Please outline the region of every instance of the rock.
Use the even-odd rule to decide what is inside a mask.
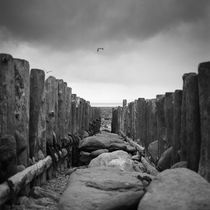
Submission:
[[[104,153],[100,155],[94,159],[90,162],[89,167],[99,167],[108,166],[112,167],[114,166],[119,168],[123,170],[131,170],[133,167],[132,163],[133,163],[130,156],[127,152],[120,150],[109,153]],[[111,162],[112,161],[114,162]]]
[[[0,183],[4,181],[9,177],[13,175],[17,172],[17,168],[16,153],[16,141],[14,137],[10,135],[5,135],[0,138]]]
[[[79,210],[83,209],[88,210],[98,209],[103,210],[115,210],[119,209],[123,210],[132,209],[136,209],[139,202],[144,193],[144,188],[142,182],[136,177],[141,173],[134,172],[122,171],[116,168],[100,167],[99,168],[95,168],[79,169],[70,176],[69,183],[67,188],[60,199],[58,209],[61,210],[65,210],[69,209],[74,210]]]
[[[125,145],[125,143],[118,135],[110,133],[102,132],[104,133],[93,135],[95,136],[90,136],[86,138],[85,138],[81,141],[79,146],[80,150],[88,152],[91,152],[100,149],[108,149],[111,145],[116,146],[115,144],[122,144]],[[118,149],[120,148],[118,147],[117,147]],[[125,150],[127,149],[125,148],[124,148]],[[118,145],[120,146],[122,145]]]
[[[100,154],[107,153],[110,151],[107,149],[101,149],[91,152],[90,156],[93,158],[94,158],[100,155]]]
[[[106,139],[102,137],[90,136],[92,137],[88,137],[84,139],[83,138],[83,142],[82,140],[79,146],[79,149],[87,152],[91,152],[99,149],[105,149],[106,147],[104,143],[104,142]]]
[[[187,162],[185,161],[181,161],[176,163],[172,166],[171,165],[171,169],[178,168],[187,168]]]
[[[17,163],[23,165],[23,163],[26,167],[27,166],[27,149],[28,145],[27,141],[24,137],[24,136],[19,133],[21,132],[16,131],[15,133],[16,145],[17,161]],[[26,153],[26,154],[23,155],[23,153]],[[23,156],[25,157],[23,159],[22,155]],[[26,160],[22,160],[25,158]]]
[[[21,171],[25,170],[25,166],[23,165],[17,165],[17,172],[21,172]]]
[[[40,198],[44,198],[46,197],[50,198],[55,201],[58,202],[59,200],[59,196],[60,198],[59,194],[53,191],[48,189],[48,190],[42,188],[37,186],[33,187],[33,188],[30,193],[31,196],[36,199]]]
[[[43,160],[45,157],[42,151],[40,150],[39,149],[38,154],[37,158],[39,158],[36,160],[40,161],[38,160]]]
[[[136,151],[135,147],[128,145],[126,145],[126,150],[124,151],[127,151],[129,153],[134,154]]]
[[[135,154],[137,155],[132,156],[132,160],[135,160],[140,161],[141,160],[141,156],[139,154]]]
[[[87,131],[83,131],[82,136],[82,138],[86,138],[90,136],[89,135]]]
[[[148,147],[149,156],[150,154],[152,158],[155,163],[158,159],[158,140],[155,141],[151,142]]]
[[[110,167],[116,167],[123,171],[125,170],[126,171],[135,171],[133,166],[133,162],[132,160],[127,158],[128,159],[117,158],[119,159],[114,159],[109,162],[107,166]]]
[[[166,151],[164,151],[159,160],[157,165],[157,169],[160,171],[162,171],[166,169],[169,169],[171,166],[173,154],[173,147],[168,148]]]
[[[191,170],[183,168],[177,168],[175,169],[166,170],[155,177],[147,189],[146,193],[139,204],[138,210],[153,210],[151,209],[160,210],[177,210],[175,209],[184,210],[196,210],[200,209],[205,210],[210,210],[210,184],[199,175]]]
[[[62,148],[61,152],[62,150],[62,157],[63,157],[67,156],[68,152],[67,149],[63,148]]]
[[[89,152],[86,152],[82,151],[81,150],[79,159],[82,164],[88,165],[90,162],[92,158],[91,157]]]
[[[108,149],[109,149],[110,153],[111,152],[118,150],[122,150],[126,151],[127,148],[125,143],[111,143]]]
[[[152,175],[155,176],[159,173],[158,172],[157,170],[146,158],[142,157],[141,156],[141,161],[143,165],[146,170],[147,173]]]

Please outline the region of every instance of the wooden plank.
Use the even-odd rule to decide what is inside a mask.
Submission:
[[[28,184],[36,177],[43,173],[45,171],[51,166],[52,162],[52,160],[50,156],[47,156],[45,159],[41,160],[35,164],[16,174],[8,179],[8,182],[5,182],[0,185],[0,206],[5,203],[9,198],[10,200],[10,193],[11,191],[16,194],[21,191],[21,189],[25,187]],[[10,186],[7,184],[10,183]]]

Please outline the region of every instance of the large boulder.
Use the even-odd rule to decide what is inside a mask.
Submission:
[[[157,162],[158,158],[158,140],[151,142],[148,147],[149,156],[150,154],[154,162]]]
[[[92,152],[91,152],[90,156],[93,158],[94,158],[100,155],[101,154],[109,152],[108,149],[98,149],[100,150],[96,150]]]
[[[70,176],[69,183],[67,188],[61,197],[59,204],[59,210],[82,210],[80,209],[91,210],[97,209],[104,210],[133,210],[137,208],[139,201],[144,194],[144,188],[142,182],[138,177],[140,173],[134,172],[122,171],[116,168],[102,167],[95,167],[97,168],[78,169]]]
[[[159,160],[157,165],[157,169],[160,171],[164,171],[162,170],[169,169],[171,167],[173,154],[173,147],[168,148],[166,151],[164,151]]]
[[[126,151],[127,147],[127,144],[119,135],[110,133],[103,132],[102,134],[96,134],[96,135],[85,138],[80,142],[79,149],[83,151],[91,152],[100,149],[108,149],[111,151],[122,149]]]
[[[109,149],[110,153],[111,152],[118,150],[122,150],[126,151],[127,147],[126,148],[127,145],[123,142],[121,143],[111,143],[108,149]]]
[[[90,137],[85,138],[80,142],[79,149],[83,151],[90,152],[100,149],[105,149],[106,147],[105,143],[103,143],[107,140],[105,139],[107,138],[101,137],[92,136]]]
[[[14,137],[10,135],[5,135],[0,138],[0,183],[4,181],[9,177],[13,175],[17,172],[17,165],[16,146],[16,141]]]
[[[133,160],[132,162],[131,157],[127,152],[120,150],[109,153],[104,153],[100,155],[94,159],[90,162],[89,167],[105,167],[103,166],[110,167],[117,167],[122,170],[126,170],[130,171],[134,170],[133,167]]]
[[[92,153],[81,151],[80,153],[79,160],[81,164],[82,164],[88,165],[90,163],[91,159],[92,159],[90,155]]]
[[[182,161],[175,163],[172,167],[171,165],[171,169],[178,168],[187,168],[187,161]]]
[[[177,209],[182,210],[210,210],[210,184],[198,174],[188,169],[182,168],[177,168],[175,169],[166,170],[155,177],[147,189],[146,193],[139,204],[138,210],[177,210]]]

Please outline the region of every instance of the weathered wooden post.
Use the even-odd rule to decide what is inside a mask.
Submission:
[[[46,136],[47,142],[51,145],[53,145],[53,132],[56,133],[57,133],[57,129],[58,111],[58,83],[55,77],[49,76],[45,82],[46,101]]]
[[[158,146],[158,153],[159,157],[160,157],[162,153],[163,153],[165,149],[166,133],[165,114],[164,116],[164,99],[165,101],[164,95],[157,95],[156,98],[156,108],[157,124],[157,130]]]
[[[71,114],[71,130],[72,134],[75,134],[76,132],[76,98],[77,98],[76,94],[72,94],[72,99]]]
[[[35,160],[43,159],[46,154],[46,112],[45,91],[45,74],[43,70],[36,69],[32,69],[31,71],[30,78],[30,113],[29,134],[30,156],[31,158],[35,157]]]
[[[2,136],[5,134],[10,135],[14,135],[15,131],[15,83],[15,79],[14,62],[12,56],[7,54],[0,54],[0,135]]]
[[[17,148],[17,164],[20,165],[24,165],[26,168],[28,164],[29,154],[29,96],[30,85],[29,68],[29,64],[27,61],[19,59],[14,59],[15,69],[15,127],[16,135],[15,133]]]
[[[113,133],[117,133],[118,129],[118,113],[116,108],[113,108],[112,111],[112,119],[111,132]]]
[[[157,128],[156,111],[156,99],[151,99],[146,101],[146,132],[146,141],[147,143],[146,148],[147,148],[149,144],[157,139]]]
[[[137,114],[135,115],[137,115],[136,120],[136,135],[137,139],[139,139],[142,145],[146,146],[147,148],[148,144],[147,146],[146,133],[147,133],[146,128],[146,100],[143,98],[138,98],[137,103],[137,111],[136,109]]]
[[[61,139],[65,137],[66,126],[66,98],[65,100],[66,95],[67,83],[66,84],[63,80],[59,79],[58,82],[58,132],[57,136],[59,145],[61,146]]]
[[[164,108],[165,119],[166,131],[166,139],[167,147],[170,147],[172,145],[173,131],[173,114],[174,100],[174,96],[172,92],[167,92],[165,93]]]
[[[72,89],[69,87],[67,87],[67,91],[66,104],[66,110],[67,124],[67,130],[66,134],[67,133],[71,132],[71,103]]]
[[[14,62],[12,56],[7,54],[0,54],[0,182],[4,181],[10,176],[16,173],[17,168],[16,155],[16,142],[14,137],[15,131],[15,79]]]
[[[129,103],[129,107],[130,111],[129,109],[130,117],[130,135],[132,136],[129,136],[133,139],[135,139],[135,134],[136,136],[135,131],[135,102],[131,102]]]
[[[201,141],[200,134],[200,119],[199,108],[198,87],[198,78],[196,73],[189,73],[183,75],[183,83],[184,81],[183,88],[182,110],[181,140],[181,148],[182,160],[187,160],[188,168],[195,171],[198,171],[199,162],[200,154],[200,145]]]
[[[199,174],[209,181],[210,181],[210,62],[205,62],[207,63],[202,63],[199,65],[198,74],[199,94],[200,114],[201,135],[201,146],[200,155],[199,170]]]
[[[126,122],[125,124],[126,119],[125,115],[126,116],[127,101],[126,99],[123,100],[122,115],[122,123],[121,128],[124,133],[126,133],[125,128],[125,126]]]
[[[174,94],[174,106],[173,115],[174,117],[173,122],[174,126],[173,133],[173,139],[172,143],[173,149],[173,164],[174,164],[180,160],[179,149],[180,151],[181,141],[181,116],[182,98],[182,90],[176,90]]]
[[[80,113],[81,115],[80,110],[80,97],[76,97],[76,133],[78,134],[80,127]]]

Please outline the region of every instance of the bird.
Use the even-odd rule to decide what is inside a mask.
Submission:
[[[100,47],[102,48],[97,48],[97,52],[101,51],[99,50],[104,50],[104,48]]]
[[[49,73],[53,71],[48,71],[45,73]]]

